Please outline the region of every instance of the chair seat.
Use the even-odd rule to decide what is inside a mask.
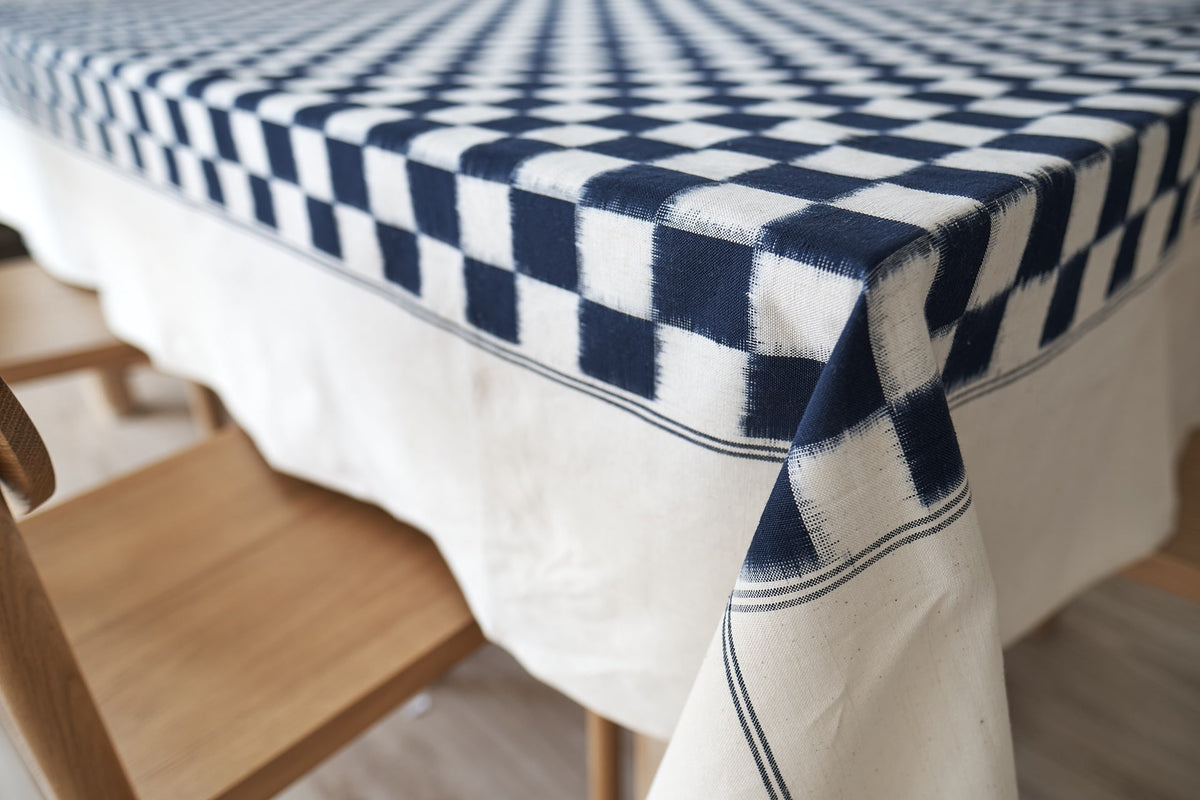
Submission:
[[[105,326],[96,293],[64,284],[51,277],[28,258],[7,261],[0,265],[0,377],[12,383],[84,368],[122,365],[145,361],[145,356],[137,349],[116,339]]]
[[[26,541],[139,797],[179,800],[265,796],[283,788],[412,693],[437,678],[484,640],[456,583],[431,540],[377,508],[271,471],[242,432],[229,431],[190,451],[20,522]]]

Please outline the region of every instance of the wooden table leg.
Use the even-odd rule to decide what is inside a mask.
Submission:
[[[588,800],[620,800],[620,773],[619,728],[615,723],[592,712],[586,711],[587,762],[588,780]]]
[[[136,403],[129,389],[127,367],[123,366],[100,368],[97,372],[103,397],[113,413],[119,416],[126,416],[136,409]]]
[[[188,400],[192,416],[204,435],[210,435],[215,433],[223,426],[223,411],[219,398],[211,389],[198,383],[188,382]]]

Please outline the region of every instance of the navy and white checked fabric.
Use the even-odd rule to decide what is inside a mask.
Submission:
[[[612,404],[703,448],[782,465],[722,625],[729,689],[767,795],[788,798],[787,766],[779,767],[745,692],[734,688],[733,632],[740,616],[784,611],[828,595],[906,544],[940,533],[967,514],[971,501],[950,410],[1036,370],[1147,284],[1194,215],[1200,151],[1200,4],[1106,2],[950,2],[923,9],[898,0],[440,0],[426,3],[222,2],[130,2],[0,6],[0,96],[4,105],[40,128],[144,180],[276,240],[394,300],[396,305],[517,365]]]

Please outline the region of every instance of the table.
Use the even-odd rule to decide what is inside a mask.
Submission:
[[[1000,649],[1087,585],[1152,549],[1171,526],[1173,457],[1187,430],[1200,422],[1199,271],[1194,255],[1200,139],[1200,7],[1193,3],[951,2],[926,10],[884,0],[852,5],[824,0],[466,0],[413,3],[113,2],[0,6],[0,142],[4,152],[0,212],[23,229],[40,260],[62,277],[100,287],[109,324],[163,366],[214,386],[275,467],[378,503],[433,536],[487,633],[541,678],[601,713],[645,734],[673,738],[651,797],[1015,797]]]

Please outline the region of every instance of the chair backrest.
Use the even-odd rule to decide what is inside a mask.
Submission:
[[[51,460],[38,431],[7,385],[0,379],[0,481],[19,496],[32,509],[49,498],[55,487],[55,479]]]
[[[59,800],[135,800],[135,796],[58,619],[6,503],[0,497],[0,692],[48,783]],[[33,508],[46,500],[54,490],[54,477],[49,455],[34,425],[5,383],[0,379],[0,481]]]

